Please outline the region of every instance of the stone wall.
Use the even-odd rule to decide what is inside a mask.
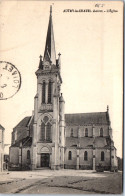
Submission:
[[[76,169],[76,163],[77,159],[76,161],[77,156],[77,152],[76,148],[69,148],[65,150],[65,164],[64,165],[65,169]],[[72,157],[70,161],[68,158],[69,155],[68,154],[70,150],[72,154],[71,158]]]
[[[29,134],[28,127],[19,127],[15,129],[14,129],[12,133],[12,144],[14,144],[20,140],[27,137],[28,135],[29,137]]]
[[[19,170],[20,169],[19,166],[20,168],[19,163],[19,147],[10,147],[9,150],[9,154],[10,158],[9,163],[9,170]]]
[[[27,148],[22,148],[22,167],[23,165],[22,170],[30,170],[31,168],[31,160],[32,154],[31,153],[31,148],[29,147],[25,147]],[[27,156],[27,150],[28,152],[29,150],[30,154],[29,159]]]
[[[88,137],[93,137],[93,127],[92,125],[82,126],[77,126],[73,125],[75,126],[66,126],[65,130],[66,132],[66,137],[70,137],[71,135],[71,131],[73,128],[73,136],[76,137],[85,137],[85,130],[87,127],[88,131]],[[94,128],[94,132],[95,132],[94,136],[96,137],[100,136],[100,129],[103,128],[103,135],[104,137],[109,136],[109,129],[108,125],[95,125]]]

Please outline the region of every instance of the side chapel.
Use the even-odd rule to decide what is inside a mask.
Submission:
[[[62,93],[60,92],[62,82],[61,71],[61,57],[58,53],[58,59],[56,59],[55,45],[53,28],[52,17],[52,7],[50,7],[50,12],[48,28],[45,47],[44,56],[40,56],[39,68],[36,72],[37,80],[37,93],[34,99],[34,111],[32,115],[24,118],[14,127],[12,134],[12,141],[9,154],[10,156],[9,170],[25,170],[29,169],[32,170],[44,168],[57,169],[63,168],[66,169],[87,169],[95,170],[100,165],[106,170],[112,170],[118,166],[116,151],[112,137],[112,131],[109,113],[109,109],[107,106],[107,111],[103,112],[89,113],[83,113],[65,114],[64,112],[65,102]]]

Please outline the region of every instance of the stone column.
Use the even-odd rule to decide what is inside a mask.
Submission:
[[[33,139],[32,145],[32,149],[31,147],[32,151],[31,165],[32,170],[34,170],[36,168],[37,164],[37,149],[36,145],[37,141],[37,125],[35,122],[33,125],[33,135],[32,139]]]
[[[64,168],[64,147],[61,147],[61,168]]]
[[[95,138],[95,126],[93,124],[92,129],[93,138]]]
[[[34,144],[32,147],[32,153],[31,164],[32,170],[36,169],[37,167],[37,148]]]
[[[76,169],[79,170],[80,159],[79,161],[80,158],[79,157],[80,152],[79,154],[80,149],[78,147],[77,150],[77,160]]]
[[[20,142],[19,151],[19,162],[20,168],[21,170],[23,165],[22,160],[22,153],[23,149],[22,146],[22,142]]]
[[[34,122],[36,123],[37,122],[38,110],[38,96],[36,95],[34,99]]]
[[[65,104],[65,102],[63,98],[62,93],[59,99],[59,111],[60,118],[59,121],[60,119],[59,124],[60,137],[59,135],[60,139],[61,151],[61,159],[60,163],[62,168],[64,168],[64,154],[65,140],[65,117],[64,110],[65,106],[64,108]]]
[[[53,137],[55,145],[54,151],[55,149],[54,156],[54,169],[56,169],[57,163],[57,159],[58,153],[57,149],[58,147],[57,132],[57,111],[58,113],[57,108],[57,95],[56,91],[55,82],[53,84],[53,92],[54,90],[53,99],[53,120],[54,118],[53,127],[53,135],[54,133]]]
[[[95,161],[95,149],[93,149],[93,170],[96,170]]]
[[[38,91],[37,89],[38,93],[38,107],[40,107],[42,102],[42,84],[40,82],[38,85]]]
[[[111,171],[114,171],[114,165],[115,167],[114,162],[114,148],[115,147],[111,146]]]
[[[52,149],[51,162],[51,169],[53,169],[54,171],[55,167],[55,149],[53,145]]]
[[[95,172],[96,168],[96,162],[95,149],[95,127],[94,124],[92,128],[93,136],[93,169]]]
[[[37,124],[35,122],[33,125],[33,138],[32,136],[33,141],[33,145],[36,145],[37,141]]]

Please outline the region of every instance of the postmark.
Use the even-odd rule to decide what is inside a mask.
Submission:
[[[19,90],[21,86],[21,75],[17,68],[12,64],[8,62],[4,61],[0,61],[0,100],[5,100],[10,98],[14,96]]]

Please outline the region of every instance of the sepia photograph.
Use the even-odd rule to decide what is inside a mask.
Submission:
[[[8,1],[0,0],[0,112],[0,194],[91,194],[123,194],[123,1],[22,1]]]

